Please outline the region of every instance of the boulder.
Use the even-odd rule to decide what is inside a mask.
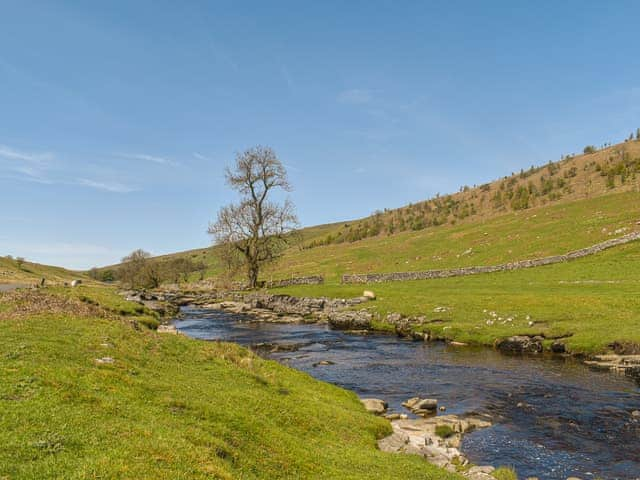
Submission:
[[[564,343],[558,341],[554,341],[551,345],[551,351],[554,353],[565,353],[566,351],[566,347]]]
[[[361,399],[361,401],[367,411],[377,415],[381,415],[385,413],[388,407],[388,403],[380,399],[372,398],[367,398],[365,399]]]
[[[335,329],[346,330],[367,330],[371,328],[372,314],[363,310],[361,311],[353,311],[333,312],[328,315],[328,322],[331,327]]]
[[[640,418],[640,410],[635,410],[631,412],[631,416],[635,418]]]
[[[541,341],[541,337],[533,337],[521,335],[506,338],[506,339],[497,340],[495,346],[501,351],[507,353],[541,353],[543,350],[543,346]]]
[[[376,298],[376,296],[374,292],[369,290],[365,290],[362,296],[366,298],[371,300],[375,300]]]
[[[71,282],[71,287],[76,287],[82,284],[82,280],[78,279],[76,279]]]
[[[159,325],[157,329],[158,334],[159,333],[165,333],[177,335],[179,333],[174,325]]]
[[[434,399],[414,397],[402,403],[403,406],[407,408],[413,413],[417,415],[424,416],[429,416],[433,415],[437,413],[437,409],[438,401]]]

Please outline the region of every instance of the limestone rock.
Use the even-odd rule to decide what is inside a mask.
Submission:
[[[387,410],[388,406],[387,402],[380,399],[372,398],[367,398],[365,399],[361,399],[361,401],[367,411],[374,414],[378,415],[382,415]]]
[[[359,311],[351,311],[333,312],[328,315],[328,322],[331,327],[335,329],[346,330],[367,330],[371,328],[372,314],[364,310]]]

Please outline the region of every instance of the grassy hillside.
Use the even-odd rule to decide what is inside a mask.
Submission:
[[[137,479],[334,478],[338,479],[381,478],[452,479],[459,477],[434,468],[418,457],[387,454],[376,450],[376,438],[389,433],[389,423],[365,412],[355,394],[315,380],[305,374],[259,358],[234,344],[195,341],[182,336],[161,335],[149,330],[132,328],[131,320],[138,319],[135,303],[127,306],[112,291],[94,288],[25,291],[0,295],[0,445],[0,478],[124,478]],[[118,311],[128,312],[126,319],[113,314]],[[108,357],[113,363],[97,362]]]
[[[388,272],[499,263],[561,253],[593,244],[635,229],[640,218],[640,141],[630,141],[582,155],[569,156],[558,162],[530,168],[481,186],[463,187],[460,192],[397,209],[380,212],[364,219],[302,229],[302,242],[291,247],[280,260],[264,269],[263,279],[275,279],[320,273],[333,283],[344,273]],[[159,262],[181,257],[204,262],[207,267],[204,277],[216,277],[224,271],[216,255],[215,248],[205,248],[158,257]],[[195,273],[191,279],[196,280],[200,275]]]
[[[39,264],[26,261],[23,263],[13,258],[5,257],[0,257],[0,283],[12,283],[33,284],[37,283],[44,277],[49,284],[61,284],[65,282],[69,282],[74,279],[82,279],[86,281],[88,279],[83,273],[71,271],[64,268]]]

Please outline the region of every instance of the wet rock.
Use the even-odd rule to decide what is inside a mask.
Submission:
[[[384,418],[388,420],[398,420],[402,418],[400,413],[393,413],[392,414],[388,414],[384,415]]]
[[[522,336],[514,336],[499,340],[495,344],[496,348],[505,353],[541,353],[543,350],[542,341],[541,337],[533,337],[521,335]]]
[[[564,343],[558,341],[554,341],[551,345],[551,351],[558,354],[561,353],[566,353],[566,347]]]
[[[635,410],[631,412],[631,416],[634,418],[640,418],[640,410]]]
[[[372,314],[364,310],[359,311],[351,311],[333,312],[328,315],[328,322],[331,327],[335,329],[346,330],[367,330],[371,328]]]
[[[366,399],[361,399],[361,401],[367,411],[374,414],[378,415],[382,415],[387,410],[388,406],[387,402],[380,399],[372,398],[364,398]]]
[[[492,466],[472,466],[468,471],[469,474],[475,474],[479,473],[490,474],[496,469]]]
[[[437,410],[437,399],[422,398],[414,397],[402,403],[403,406],[407,408],[413,413],[417,415],[426,416],[430,416],[436,414]]]
[[[327,366],[334,365],[335,363],[331,361],[326,360],[322,360],[313,364],[314,367],[321,366]]]

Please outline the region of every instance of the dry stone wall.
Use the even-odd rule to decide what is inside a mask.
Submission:
[[[324,278],[321,276],[309,276],[305,277],[295,277],[288,279],[268,281],[265,285],[268,288],[276,288],[297,285],[318,285],[324,283]]]
[[[588,247],[567,253],[567,254],[514,262],[499,265],[463,267],[455,269],[431,270],[426,271],[404,272],[357,274],[346,274],[342,276],[342,283],[348,284],[363,283],[377,283],[393,281],[403,281],[442,278],[515,270],[560,263],[595,254],[604,250],[640,239],[640,232],[636,232],[610,240]]]

